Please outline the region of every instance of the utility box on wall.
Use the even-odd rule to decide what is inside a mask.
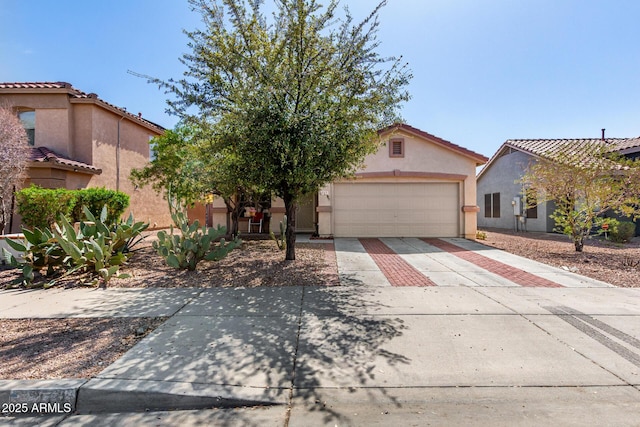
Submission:
[[[514,209],[514,215],[517,216],[522,216],[523,214],[522,205],[522,201],[521,197],[516,196],[512,201],[512,205]]]

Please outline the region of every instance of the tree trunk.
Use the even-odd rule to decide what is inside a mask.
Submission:
[[[6,225],[6,221],[4,197],[0,196],[0,234],[4,234],[4,230]],[[4,191],[2,190],[0,190],[0,191]]]
[[[237,208],[232,210],[231,215],[231,236],[234,237],[238,235],[239,231],[239,221],[240,213]]]
[[[227,233],[228,237],[233,238],[238,235],[239,227],[239,222],[240,210],[237,205],[234,205],[229,199],[224,199],[226,207],[228,212],[227,219]]]
[[[286,253],[285,260],[295,260],[295,243],[296,237],[295,233],[296,225],[296,210],[297,204],[292,197],[285,197],[284,199],[286,216],[287,216],[287,225],[285,234],[286,240]]]
[[[574,243],[576,252],[583,252],[584,242],[584,237],[581,235],[579,236],[574,237]]]

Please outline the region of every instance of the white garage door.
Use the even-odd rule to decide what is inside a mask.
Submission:
[[[335,184],[333,205],[334,223],[334,236],[339,237],[459,237],[460,209],[458,199],[459,185],[454,183],[350,183],[348,184]]]

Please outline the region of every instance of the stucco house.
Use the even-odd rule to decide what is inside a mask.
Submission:
[[[136,219],[147,221],[158,227],[168,226],[171,222],[166,202],[150,188],[138,189],[128,179],[131,169],[143,167],[150,159],[150,138],[164,133],[164,128],[143,118],[141,114],[132,114],[99,98],[95,93],[85,93],[64,82],[28,82],[24,83],[0,83],[0,105],[12,107],[27,130],[31,152],[28,164],[28,177],[23,185],[28,187],[31,183],[47,188],[59,188],[76,189],[92,187],[104,187],[125,192],[130,195],[130,206],[125,215],[132,211]],[[10,232],[17,232],[20,228],[20,220],[15,215]]]
[[[298,232],[318,232],[319,236],[353,237],[475,237],[478,208],[476,204],[476,167],[488,161],[486,157],[406,124],[396,124],[378,132],[383,140],[378,151],[366,158],[362,169],[357,171],[354,178],[330,183],[300,203],[296,220]],[[215,199],[209,213],[213,224],[225,225],[227,212],[221,199]],[[272,225],[278,224],[283,218],[285,204],[279,199],[272,199],[269,209]],[[240,231],[248,233],[248,223],[240,223]],[[277,225],[270,228],[277,232]]]
[[[604,129],[602,138],[562,139],[520,139],[506,140],[477,176],[477,203],[480,208],[478,215],[478,226],[482,228],[492,228],[547,232],[554,232],[555,223],[549,216],[556,210],[553,202],[543,203],[531,209],[526,209],[526,202],[523,198],[524,190],[519,182],[530,165],[543,158],[568,149],[579,150],[584,147],[605,143],[611,146],[611,151],[636,159],[640,154],[640,138],[604,138]]]

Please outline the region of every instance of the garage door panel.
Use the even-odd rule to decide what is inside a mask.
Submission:
[[[335,184],[334,189],[334,235],[348,237],[459,237],[460,214],[457,183],[372,183],[354,184]]]

